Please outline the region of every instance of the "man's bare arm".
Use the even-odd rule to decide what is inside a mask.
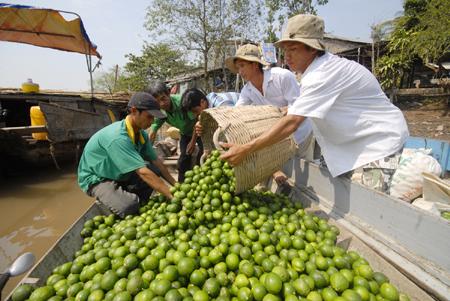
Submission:
[[[186,151],[187,154],[190,155],[194,152],[197,138],[198,137],[195,132],[195,126],[194,129],[191,139],[192,140],[188,143]]]
[[[142,180],[148,184],[151,187],[162,194],[163,195],[170,199],[173,197],[170,191],[168,186],[152,171],[148,168],[147,167],[143,167],[138,169],[137,168],[136,172]]]
[[[156,136],[157,132],[155,131],[152,130],[154,129],[150,129],[149,131],[149,135],[148,135],[151,142],[154,143]]]
[[[152,165],[153,163],[161,172],[163,178],[172,185],[173,185],[177,182],[176,181],[170,174],[166,166],[165,166],[160,158],[156,158],[158,159],[152,161]]]
[[[235,144],[229,144],[225,143],[221,145],[229,150],[220,157],[229,162],[233,166],[239,165],[245,158],[249,154],[276,143],[286,138],[298,128],[305,119],[303,116],[291,115],[287,115],[282,118],[268,131],[248,143],[243,145]]]

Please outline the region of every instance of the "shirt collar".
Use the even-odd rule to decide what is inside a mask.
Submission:
[[[248,83],[250,87],[251,85],[251,87],[254,92],[255,93],[260,94],[263,98],[265,93],[265,92],[267,89],[269,82],[271,82],[273,80],[273,76],[270,68],[263,70],[263,75],[262,94],[249,80]]]
[[[125,119],[125,127],[127,131],[128,135],[133,143],[134,145],[135,143],[135,133],[131,124],[131,122],[129,117],[128,115]],[[139,140],[142,145],[145,144],[145,140],[141,132],[139,130]]]
[[[329,58],[330,54],[329,52],[324,52],[326,53],[321,56],[318,56],[314,58],[314,59],[301,76],[302,76],[302,78],[309,72],[312,70],[313,70],[325,60]]]

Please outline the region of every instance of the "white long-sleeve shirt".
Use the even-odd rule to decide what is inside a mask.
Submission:
[[[291,107],[300,94],[300,90],[299,85],[294,74],[288,70],[278,67],[275,67],[264,70],[263,93],[253,86],[252,82],[247,82],[243,88],[237,101],[236,106],[243,105],[272,105],[278,107]],[[312,132],[312,127],[310,119],[306,119],[293,134],[295,142],[298,144],[302,143]]]
[[[315,138],[321,147],[322,153],[332,176],[337,176],[371,162],[381,159],[398,151],[402,148],[409,134],[404,116],[400,110],[391,103],[383,92],[377,80],[369,70],[357,63],[326,52],[323,56],[315,58],[302,75],[300,86],[300,95],[294,103],[288,110],[288,114],[303,116],[311,118]]]

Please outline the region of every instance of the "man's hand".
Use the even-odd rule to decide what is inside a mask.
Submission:
[[[276,183],[280,186],[286,183],[287,179],[288,179],[286,175],[281,171],[276,171],[272,176]]]
[[[201,136],[202,134],[203,129],[202,126],[199,121],[195,124],[195,132],[197,136]]]
[[[159,192],[163,195],[170,199],[173,197],[168,186],[151,170],[147,167],[146,166],[136,170],[136,172],[140,178],[155,190]]]
[[[226,144],[222,144],[222,146],[229,149],[226,153],[221,156],[221,159],[225,160],[233,166],[239,165],[245,158],[249,154],[274,144],[286,138],[296,130],[305,119],[303,116],[291,115],[287,115],[278,120],[270,129],[260,136],[243,145]]]
[[[187,154],[190,155],[194,152],[196,143],[191,141],[187,146],[186,151]]]
[[[228,143],[221,143],[221,147],[229,149],[223,154],[222,154],[220,158],[227,161],[231,166],[236,166],[240,164],[250,152],[250,149],[248,145],[243,145]]]
[[[288,107],[286,105],[285,107],[281,107],[280,110],[283,116],[285,116],[286,115],[288,111]]]
[[[153,132],[153,130],[151,130],[150,129],[149,138],[152,143],[154,143],[156,136],[156,132]]]

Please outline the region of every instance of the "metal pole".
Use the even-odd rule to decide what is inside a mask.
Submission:
[[[93,100],[94,95],[94,91],[93,76],[92,63],[92,59],[90,55],[89,58],[89,68],[88,66],[89,70],[90,77],[91,91],[91,96]]]
[[[94,112],[96,112],[94,104],[94,92],[93,81],[93,77],[92,72],[93,74],[92,63],[92,59],[89,54],[86,54],[86,59],[88,70],[90,76],[91,94],[91,101],[90,101],[93,113]]]

